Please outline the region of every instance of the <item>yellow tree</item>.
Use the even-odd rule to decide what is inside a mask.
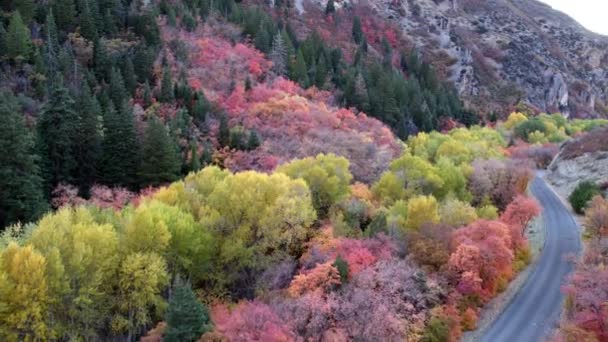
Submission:
[[[330,207],[348,195],[350,190],[349,185],[353,177],[349,171],[349,162],[346,158],[337,156],[333,154],[319,154],[314,158],[310,157],[293,161],[289,163],[282,165],[277,169],[277,172],[286,174],[292,178],[296,179],[300,178],[305,180],[312,194],[313,205],[321,217],[327,214]]]
[[[46,267],[45,258],[30,245],[22,247],[12,242],[2,253],[0,261],[0,339],[7,341],[37,341],[49,339],[52,335],[48,325],[48,307],[50,300],[45,271]]]
[[[439,211],[441,223],[455,227],[460,227],[471,223],[477,219],[477,214],[475,208],[468,203],[453,198],[449,198],[444,200],[440,207]]]
[[[438,223],[440,218],[438,211],[438,204],[436,199],[431,195],[427,196],[418,196],[409,200],[407,210],[407,216],[406,225],[408,229],[419,230],[422,225],[426,223]]]

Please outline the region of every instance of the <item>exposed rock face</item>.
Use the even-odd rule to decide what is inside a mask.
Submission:
[[[577,184],[583,181],[593,181],[600,184],[604,184],[608,183],[608,128],[600,128],[588,134],[569,142],[565,143],[561,148],[560,152],[550,165],[546,176],[547,180],[553,185],[562,196],[568,197],[575,188]]]
[[[381,16],[396,21],[405,33],[422,52],[430,58],[444,75],[454,82],[460,94],[471,104],[483,110],[502,109],[519,102],[527,103],[543,111],[550,112],[560,111],[567,115],[579,117],[607,116],[608,90],[608,37],[589,32],[569,17],[535,0],[350,0],[368,4]]]

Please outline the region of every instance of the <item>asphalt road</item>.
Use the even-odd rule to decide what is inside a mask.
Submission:
[[[580,251],[581,244],[579,231],[574,219],[569,211],[541,177],[536,177],[531,186],[531,191],[541,205],[543,218],[546,229],[545,244],[526,282],[501,314],[492,324],[479,340],[486,342],[538,342],[546,340],[557,325],[563,305],[564,297],[560,289],[566,277],[573,267],[572,263],[566,260],[563,256]]]

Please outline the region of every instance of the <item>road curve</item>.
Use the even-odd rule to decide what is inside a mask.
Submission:
[[[561,312],[564,298],[560,288],[573,266],[571,262],[565,260],[564,256],[573,253],[579,253],[581,244],[577,225],[569,210],[549,187],[542,178],[537,176],[531,184],[532,193],[542,206],[542,216],[546,229],[545,244],[527,280],[506,308],[481,337],[480,342],[537,342],[544,341],[556,326]]]

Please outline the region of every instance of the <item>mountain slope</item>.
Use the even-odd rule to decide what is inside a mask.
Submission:
[[[504,109],[505,105],[513,106],[521,102],[541,111],[553,112],[560,111],[567,115],[580,117],[603,116],[607,113],[606,107],[608,75],[605,69],[608,64],[608,38],[588,31],[571,18],[535,0],[373,0],[359,2],[353,6],[370,6],[375,14],[395,22],[400,26],[407,38],[455,84],[463,98],[483,111]]]

